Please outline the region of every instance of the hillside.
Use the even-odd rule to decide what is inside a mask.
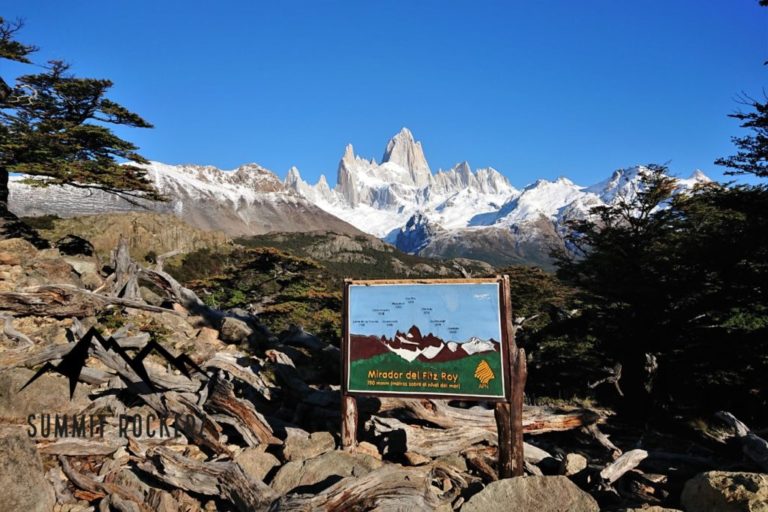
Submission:
[[[274,247],[300,257],[308,257],[322,263],[331,272],[339,277],[349,277],[361,279],[375,278],[440,277],[461,276],[463,272],[476,276],[492,274],[494,270],[491,265],[481,261],[463,258],[447,259],[435,259],[407,254],[371,235],[351,235],[328,231],[317,231],[300,233],[273,233],[245,238],[236,239],[237,243],[247,247]]]
[[[121,235],[127,239],[131,254],[134,258],[143,259],[150,251],[156,254],[161,254],[174,251],[188,252],[204,248],[220,247],[231,244],[231,239],[221,232],[204,230],[191,226],[179,218],[172,215],[152,213],[132,212],[110,214],[90,215],[68,218],[59,218],[52,216],[25,218],[24,221],[36,228],[42,237],[53,243],[65,236],[72,234],[90,241],[97,253],[105,258],[116,245]]]

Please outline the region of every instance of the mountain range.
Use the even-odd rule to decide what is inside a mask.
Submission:
[[[500,348],[499,342],[492,340],[484,340],[474,337],[461,343],[454,341],[445,341],[431,333],[423,335],[418,327],[414,325],[406,332],[397,331],[392,337],[350,334],[350,361],[357,361],[366,359],[391,352],[410,363],[416,360],[423,362],[443,362],[459,360],[477,353],[498,352]]]
[[[148,175],[159,191],[170,199],[164,203],[145,203],[139,206],[101,192],[63,186],[42,188],[25,184],[22,177],[12,176],[10,184],[10,209],[20,216],[55,214],[63,217],[145,209],[174,214],[196,227],[222,231],[231,236],[255,235],[270,232],[300,232],[327,230],[350,234],[364,232],[380,238],[407,253],[430,257],[479,259],[495,265],[526,264],[550,265],[549,251],[561,243],[565,221],[586,217],[591,207],[615,202],[620,198],[636,194],[648,169],[638,166],[617,170],[607,179],[591,186],[580,186],[563,177],[553,181],[539,180],[521,189],[515,188],[504,175],[492,168],[472,169],[465,160],[448,170],[431,171],[421,144],[406,127],[388,142],[380,162],[358,156],[351,145],[347,146],[339,163],[335,185],[332,189],[324,175],[314,185],[304,181],[294,166],[282,181],[272,172],[256,164],[246,164],[232,171],[223,171],[211,166],[146,164]],[[701,171],[695,171],[689,178],[677,180],[679,190],[690,190],[697,184],[711,182]]]

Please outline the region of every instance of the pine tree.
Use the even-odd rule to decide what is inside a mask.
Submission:
[[[717,159],[715,164],[731,168],[726,174],[735,175],[751,174],[761,178],[768,177],[768,101],[761,102],[748,96],[743,96],[739,102],[751,109],[750,111],[739,111],[729,116],[742,122],[741,127],[750,130],[751,134],[739,137],[732,137],[732,141],[739,151],[734,155]]]
[[[8,210],[8,173],[17,172],[29,175],[29,183],[38,186],[65,185],[82,188],[97,189],[120,196],[134,202],[138,199],[159,200],[163,199],[148,180],[143,169],[130,163],[146,163],[135,145],[117,136],[107,125],[122,125],[149,129],[152,125],[133,112],[107,98],[106,94],[113,84],[110,80],[73,77],[69,72],[69,66],[61,61],[49,61],[46,72],[21,76],[11,85],[0,77],[0,215],[5,221],[6,236],[10,236],[9,225],[18,228],[18,222]],[[14,37],[23,24],[19,22],[11,23],[0,18],[0,58],[29,63],[29,55],[36,51],[35,47],[18,42]],[[120,160],[129,162],[121,165]]]

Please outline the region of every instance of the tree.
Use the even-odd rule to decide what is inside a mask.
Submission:
[[[768,101],[760,102],[745,95],[739,101],[753,110],[749,111],[738,111],[729,116],[742,122],[741,127],[748,129],[753,133],[749,135],[731,138],[738,151],[735,155],[717,159],[714,163],[733,169],[726,174],[735,175],[750,174],[763,178],[768,177]]]
[[[594,208],[590,217],[570,224],[567,243],[571,253],[558,255],[558,276],[581,290],[582,314],[560,329],[573,339],[586,338],[597,340],[595,349],[606,356],[605,366],[622,364],[620,385],[624,395],[613,397],[622,412],[637,419],[646,419],[665,407],[702,412],[720,408],[739,411],[745,417],[759,417],[766,405],[768,362],[768,241],[763,234],[768,230],[768,188],[761,187],[709,185],[687,193],[675,193],[675,183],[663,167],[655,166],[642,179],[642,190],[634,196],[620,198],[616,203]]]
[[[68,65],[60,61],[49,61],[46,72],[18,77],[12,87],[0,77],[0,214],[5,220],[5,228],[18,225],[17,219],[8,210],[8,179],[11,172],[25,173],[29,178],[28,182],[37,186],[66,185],[82,188],[97,189],[120,196],[134,203],[137,199],[158,200],[163,199],[145,176],[145,170],[131,163],[146,163],[133,144],[119,137],[108,126],[121,125],[149,129],[152,125],[133,112],[107,98],[106,94],[113,84],[107,79],[76,78],[70,74]],[[29,63],[29,57],[37,48],[15,41],[15,35],[22,26],[20,22],[11,23],[0,18],[0,58]]]

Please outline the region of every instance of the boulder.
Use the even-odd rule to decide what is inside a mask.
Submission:
[[[311,459],[330,451],[335,448],[335,440],[330,432],[321,431],[310,434],[303,430],[298,428],[286,427],[287,436],[284,442],[283,449],[283,456],[286,461],[301,460]]]
[[[768,512],[768,474],[741,472],[710,471],[698,475],[686,482],[681,497],[681,504],[687,512],[701,511],[716,512]]]
[[[38,428],[39,435],[40,417],[44,414],[52,414],[75,413],[80,411],[91,403],[87,396],[89,385],[82,383],[78,383],[73,397],[70,401],[69,381],[65,378],[55,373],[46,373],[22,390],[20,389],[35,375],[34,371],[24,368],[14,368],[0,372],[0,418],[20,420],[26,424],[28,415],[36,415],[35,422]]]
[[[33,258],[37,253],[36,247],[24,239],[17,238],[0,240],[0,265],[19,265],[25,260]]]
[[[244,321],[233,317],[225,317],[222,321],[219,331],[220,331],[220,338],[224,341],[230,343],[243,343],[249,340],[249,339],[254,333],[253,329]]]
[[[271,487],[280,494],[285,494],[298,487],[303,487],[302,492],[318,492],[323,488],[327,487],[348,476],[362,476],[377,468],[382,466],[382,462],[370,456],[357,453],[350,453],[336,450],[326,453],[318,457],[303,461],[291,461],[282,466],[271,482]]]
[[[0,496],[0,510],[11,511],[49,512],[53,508],[55,499],[53,489],[45,478],[42,462],[34,444],[25,434],[16,434],[0,438],[0,484],[1,491]]]
[[[599,506],[593,497],[580,489],[565,476],[523,476],[496,481],[490,484],[470,499],[462,508],[462,512],[528,512],[534,510],[538,512],[599,512]]]
[[[270,471],[276,466],[280,466],[280,461],[272,454],[264,451],[260,446],[255,448],[247,448],[235,457],[235,460],[252,479],[259,481],[263,481]]]
[[[587,459],[582,455],[575,453],[568,453],[561,462],[560,469],[560,473],[567,476],[572,476],[586,469],[588,465]]]

